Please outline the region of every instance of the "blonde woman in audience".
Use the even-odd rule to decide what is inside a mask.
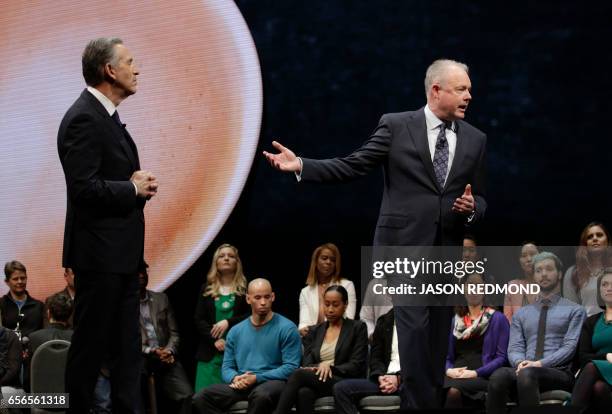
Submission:
[[[534,282],[533,276],[534,272],[533,265],[533,257],[539,253],[538,247],[532,242],[524,242],[521,246],[519,258],[520,265],[523,272],[523,277],[509,281],[509,284],[524,285],[533,284]],[[518,293],[514,294],[506,293],[504,300],[504,314],[510,323],[512,322],[512,317],[521,307],[534,302],[538,294],[530,294]]]
[[[591,222],[582,231],[580,238],[579,246],[576,253],[576,264],[568,269],[564,276],[562,292],[564,297],[576,303],[584,306],[589,316],[599,313],[603,310],[598,306],[597,291],[597,283],[598,277],[602,274],[605,267],[612,265],[612,255],[610,249],[610,234],[603,224],[599,222]]]
[[[354,319],[356,311],[356,294],[353,282],[347,279],[341,277],[341,258],[339,250],[335,244],[327,243],[316,248],[312,254],[310,266],[306,282],[307,286],[302,289],[299,298],[299,303],[300,307],[298,328],[301,336],[303,337],[308,333],[309,327],[325,321],[325,317],[323,301],[323,294],[328,287],[332,285],[341,285],[348,291],[348,302],[345,315],[344,316],[350,319]]]
[[[200,293],[196,307],[195,322],[199,336],[199,344],[196,355],[197,364],[195,386],[195,392],[212,384],[222,383],[221,370],[225,345],[225,337],[229,329],[249,315],[250,309],[245,298],[247,283],[238,251],[235,247],[229,244],[223,244],[214,251],[211,267],[207,275],[207,280]]]

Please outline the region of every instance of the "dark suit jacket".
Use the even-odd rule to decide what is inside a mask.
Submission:
[[[0,326],[0,385],[4,386],[21,387],[20,375],[22,360],[22,346],[16,334],[12,331]]]
[[[370,138],[362,146],[347,157],[324,160],[303,159],[302,179],[309,181],[344,181],[365,175],[381,163],[384,169],[384,190],[373,245],[399,246],[404,245],[459,245],[465,233],[466,217],[451,211],[454,202],[464,191],[466,184],[471,183],[476,205],[476,213],[472,223],[481,219],[487,206],[484,196],[485,157],[486,135],[463,120],[456,121],[457,144],[454,159],[444,188],[440,188],[436,180],[427,137],[424,109],[416,111],[386,114],[381,117],[379,124]]]
[[[374,332],[372,338],[372,345],[370,353],[370,379],[378,384],[378,376],[387,374],[387,371],[391,358],[394,322],[395,322],[394,310],[392,308],[390,311],[383,315],[377,320]]]
[[[339,335],[335,350],[334,363],[332,370],[334,377],[343,378],[361,378],[365,377],[366,371],[366,363],[368,348],[368,342],[367,327],[362,321],[349,319],[345,318]],[[328,326],[328,322],[322,322],[310,330],[304,341],[303,366],[308,366],[315,365],[320,363],[320,350],[323,343],[326,331]]]
[[[205,284],[201,290],[199,295],[195,313],[195,324],[200,338],[198,348],[196,354],[196,360],[206,362],[211,360],[218,351],[214,346],[215,339],[211,336],[210,331],[216,322],[216,313],[214,299],[210,296],[203,297],[206,286]],[[246,302],[246,297],[243,295],[236,295],[233,316],[228,319],[229,327],[227,332],[235,325],[249,316],[251,311],[250,307]]]
[[[577,350],[576,359],[574,362],[574,368],[575,370],[583,368],[587,363],[593,360],[606,360],[606,353],[596,353],[596,351],[593,347],[592,342],[595,326],[603,314],[599,313],[587,318],[583,324]]]
[[[171,349],[174,355],[177,355],[180,339],[177,325],[173,310],[169,302],[166,294],[147,290],[150,298],[148,302],[150,314],[159,345]],[[146,346],[146,331],[141,318],[140,323],[142,346],[143,351]]]
[[[65,176],[67,188],[67,208],[64,239],[63,266],[100,272],[123,273],[135,273],[143,257],[144,241],[144,199],[137,197],[133,184],[129,181],[134,171],[140,169],[137,149],[127,131],[116,123],[97,99],[86,89],[69,109],[62,120],[58,131],[58,152]]]

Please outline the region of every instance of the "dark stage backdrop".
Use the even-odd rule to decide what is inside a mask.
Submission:
[[[440,56],[468,62],[474,91],[466,120],[488,133],[488,211],[486,225],[479,234],[481,244],[514,245],[528,238],[547,245],[576,245],[581,228],[594,218],[610,224],[610,122],[612,86],[609,41],[612,37],[612,2],[515,1],[511,2],[471,1],[289,1],[237,0],[254,38],[261,64],[264,90],[264,114],[257,157],[239,202],[209,250],[167,291],[178,315],[186,366],[194,368],[193,353],[197,337],[192,323],[197,291],[203,282],[215,247],[224,241],[238,246],[247,277],[269,277],[277,294],[276,310],[297,321],[299,290],[303,287],[312,249],[327,240],[340,245],[344,275],[359,284],[360,246],[371,244],[382,188],[382,175],[380,171],[358,181],[341,185],[296,184],[294,177],[273,170],[260,154],[275,138],[302,156],[329,157],[347,154],[368,138],[383,113],[417,109],[425,104],[423,80],[427,65]]]

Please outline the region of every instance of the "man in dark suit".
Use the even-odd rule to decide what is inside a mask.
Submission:
[[[181,414],[191,414],[191,403],[192,389],[182,364],[178,359],[179,333],[173,310],[165,293],[151,291],[147,289],[148,279],[148,266],[145,262],[139,273],[140,295],[140,323],[142,346],[142,353],[145,360],[145,371],[147,375],[154,374],[156,387],[175,405],[171,408],[171,412]]]
[[[374,239],[374,246],[417,246],[460,245],[467,226],[482,220],[486,207],[484,192],[484,178],[486,135],[463,120],[467,108],[471,100],[471,83],[466,65],[452,60],[437,60],[430,65],[425,76],[426,106],[416,111],[386,114],[381,117],[379,124],[370,138],[357,150],[347,157],[322,160],[300,158],[279,143],[272,142],[279,154],[264,153],[270,163],[279,170],[294,172],[300,180],[320,182],[327,181],[345,181],[365,175],[380,164],[384,169],[384,191]],[[402,408],[434,408],[440,405],[438,394],[443,383],[448,332],[450,328],[451,312],[447,306],[399,306],[395,307],[403,381]]]
[[[67,361],[66,386],[70,396],[70,412],[85,413],[91,409],[94,388],[103,362],[109,365],[111,373],[113,412],[136,413],[140,402],[135,396],[139,395],[140,359],[138,280],[137,271],[143,259],[144,241],[144,202],[156,194],[158,184],[153,173],[141,170],[136,145],[120,120],[116,108],[123,100],[136,92],[138,71],[132,55],[119,38],[99,38],[88,43],[82,55],[83,75],[88,86],[66,113],[60,125],[58,135],[58,150],[67,185],[67,209],[64,240],[63,266],[74,269],[76,294],[74,319],[75,329]]]

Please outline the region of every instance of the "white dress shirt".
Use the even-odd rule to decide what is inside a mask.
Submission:
[[[90,86],[87,86],[87,90],[101,103],[109,114],[111,117],[116,111],[116,107],[111,100],[107,97],[101,92],[95,88]]]
[[[111,117],[116,111],[116,107],[112,101],[101,92],[95,88],[87,85],[87,90],[100,102]],[[138,188],[136,184],[132,182],[135,190],[135,194],[138,195]]]
[[[426,121],[427,135],[431,159],[433,163],[435,152],[435,146],[440,130],[440,124],[444,123],[429,109],[427,104],[424,109]],[[455,153],[457,140],[457,136],[455,132],[456,128],[455,121],[451,125],[451,129],[447,129],[445,134],[447,139],[449,152],[448,163],[445,179],[445,182],[448,177],[449,172],[451,168]]]

